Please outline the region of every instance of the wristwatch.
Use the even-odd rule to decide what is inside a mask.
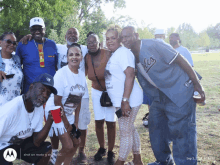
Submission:
[[[128,98],[124,98],[123,96],[122,100],[123,102],[127,102],[125,101],[129,102],[129,99]]]

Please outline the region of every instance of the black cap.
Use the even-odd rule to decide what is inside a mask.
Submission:
[[[33,83],[35,83],[39,82],[46,86],[50,88],[51,92],[55,95],[57,95],[57,91],[56,88],[53,87],[54,83],[53,77],[50,75],[46,73],[44,73],[40,75],[36,78],[35,79]]]

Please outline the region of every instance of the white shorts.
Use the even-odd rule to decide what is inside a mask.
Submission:
[[[81,130],[86,130],[88,127],[89,122],[90,124],[91,118],[91,114],[89,110],[89,98],[82,98],[81,103],[81,107],[79,115],[78,128]]]
[[[100,98],[102,94],[102,91],[97,90],[93,88],[92,89],[92,97],[93,107],[95,118],[95,120],[102,120],[104,119],[105,121],[112,122],[116,122],[115,106],[114,108],[114,106],[110,107],[102,107],[100,103]]]

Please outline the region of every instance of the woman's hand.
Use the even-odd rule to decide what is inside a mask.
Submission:
[[[6,73],[2,71],[0,71],[0,82],[3,82],[3,79],[7,80],[6,79]]]
[[[75,124],[77,131],[78,129],[78,123],[74,122],[74,126]]]
[[[80,138],[76,139],[78,138],[74,138],[72,139],[74,148],[79,146],[81,142],[81,139]]]
[[[60,108],[60,114],[61,118],[64,117],[65,117],[65,112],[62,106]]]
[[[131,110],[130,106],[128,101],[122,101],[121,104],[122,116],[124,116],[129,117]]]

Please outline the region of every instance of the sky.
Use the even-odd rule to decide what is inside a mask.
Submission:
[[[108,4],[102,7],[105,13],[106,17],[110,19],[112,16],[127,15],[135,19],[139,27],[143,27],[142,26],[141,22],[144,21],[146,26],[150,24],[150,28],[165,29],[172,27],[177,29],[179,25],[183,23],[187,23],[191,24],[196,33],[199,33],[204,30],[211,25],[215,26],[216,24],[220,22],[220,15],[219,8],[220,0],[162,0],[126,0],[126,8],[123,9],[119,9],[115,11],[113,9],[113,4]]]

